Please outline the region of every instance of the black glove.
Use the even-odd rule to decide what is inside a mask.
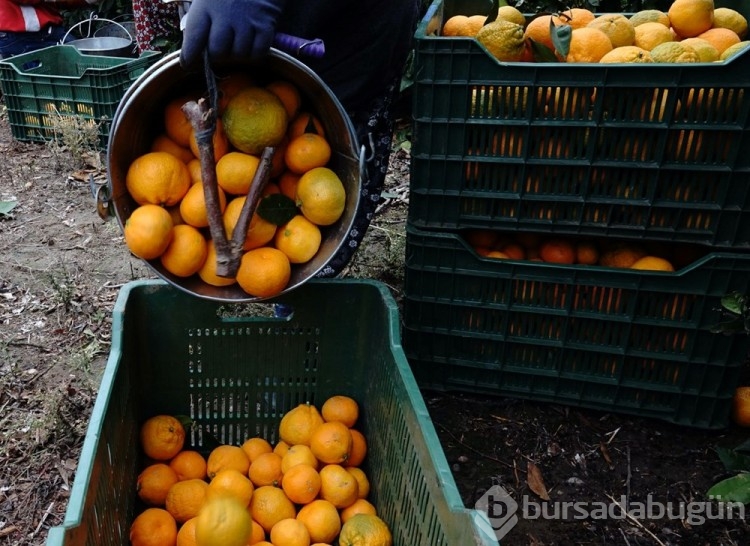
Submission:
[[[272,44],[278,19],[284,6],[285,0],[193,0],[186,16],[180,61],[183,66],[189,66],[200,60],[203,50],[207,49],[210,59],[217,60],[236,58],[257,58],[266,54]]]

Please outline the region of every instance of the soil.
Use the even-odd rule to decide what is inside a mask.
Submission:
[[[149,268],[127,252],[116,220],[99,218],[91,191],[107,181],[100,154],[74,153],[63,145],[22,143],[12,139],[6,113],[0,114],[0,152],[4,160],[0,180],[0,202],[15,201],[16,207],[0,217],[0,478],[0,546],[43,545],[49,528],[62,522],[76,471],[78,458],[109,349],[112,306],[123,283],[153,276]],[[715,446],[734,447],[747,440],[747,430],[733,426],[718,432],[697,431],[648,420],[524,401],[455,393],[424,392],[424,397],[465,505],[472,508],[488,489],[499,485],[520,503],[523,497],[538,504],[542,483],[553,501],[613,502],[625,495],[632,501],[686,503],[703,500],[709,487],[727,474],[714,450]],[[714,520],[692,525],[683,519],[594,519],[558,521],[522,517],[502,544],[637,544],[738,545],[750,543],[750,527],[744,519]],[[402,297],[409,163],[407,121],[398,131],[384,198],[363,245],[344,275],[377,279],[387,284],[399,302]],[[529,471],[530,462],[539,470],[536,480]]]

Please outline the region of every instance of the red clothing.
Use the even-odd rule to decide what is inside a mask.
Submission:
[[[16,0],[0,0],[0,31],[9,32],[36,32],[51,25],[61,25],[63,21],[57,8],[48,7],[32,2]]]

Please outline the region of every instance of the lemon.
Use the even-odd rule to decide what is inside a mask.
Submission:
[[[517,24],[506,20],[497,20],[482,27],[476,36],[476,40],[480,43],[497,59],[504,62],[513,62],[520,61],[524,52],[524,30],[523,26]]]
[[[286,133],[288,122],[288,117],[286,109],[280,99],[270,91],[259,87],[250,87],[240,91],[227,103],[222,118],[225,133],[230,143],[239,150],[245,153],[255,155],[261,154],[264,148],[277,146],[281,143]]]
[[[235,497],[225,496],[220,496],[215,498],[208,500],[200,510],[197,516],[195,535],[196,534],[196,546],[247,546],[252,530],[252,521],[249,511]]]

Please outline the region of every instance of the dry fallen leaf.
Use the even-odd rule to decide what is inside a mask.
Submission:
[[[529,461],[527,464],[527,482],[531,490],[543,500],[550,500],[550,498],[547,490],[540,470],[535,464]]]

